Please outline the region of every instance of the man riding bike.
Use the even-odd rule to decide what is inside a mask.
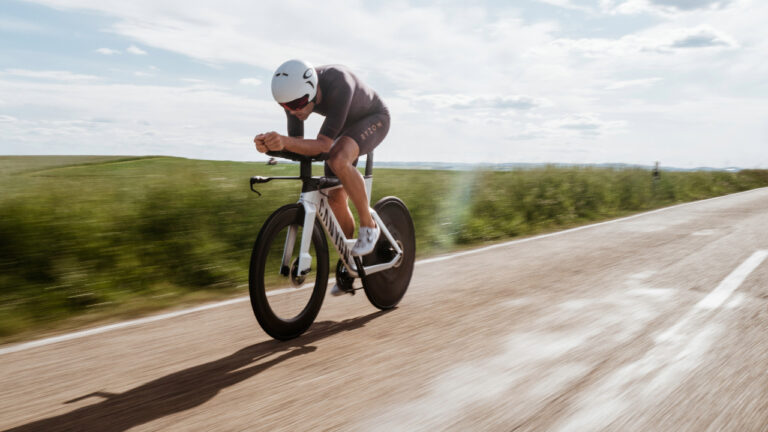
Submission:
[[[299,60],[289,60],[281,65],[273,75],[271,86],[273,97],[285,110],[287,118],[287,136],[272,132],[257,135],[254,140],[257,150],[261,152],[285,150],[309,156],[329,152],[329,158],[325,164],[325,175],[338,177],[344,187],[330,190],[329,203],[346,237],[352,238],[355,224],[348,203],[350,197],[358,213],[360,224],[357,240],[351,251],[353,255],[362,256],[372,252],[379,236],[379,230],[371,216],[363,177],[356,168],[359,156],[370,153],[386,137],[390,124],[390,116],[386,106],[378,95],[347,68],[340,65],[329,65],[313,68],[309,63]],[[316,139],[304,139],[304,122],[313,111],[326,116]],[[330,292],[335,295],[343,294],[336,284]]]

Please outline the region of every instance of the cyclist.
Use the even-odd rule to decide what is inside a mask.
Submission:
[[[358,156],[367,154],[380,144],[389,130],[390,120],[388,109],[379,96],[347,68],[340,65],[328,65],[315,68],[308,63],[300,60],[290,60],[279,66],[272,78],[271,87],[274,99],[284,108],[287,118],[287,136],[272,132],[257,135],[254,140],[257,150],[261,152],[285,150],[310,156],[329,151],[329,158],[325,164],[325,175],[338,177],[344,187],[333,189],[329,195],[329,203],[347,238],[352,238],[355,225],[348,203],[348,197],[352,200],[360,220],[357,240],[351,251],[352,255],[361,256],[371,253],[379,236],[379,230],[371,216],[363,177],[356,168]],[[316,139],[304,139],[304,122],[313,111],[326,117]],[[335,285],[332,294],[342,294]]]

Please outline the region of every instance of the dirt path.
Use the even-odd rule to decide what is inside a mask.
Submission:
[[[418,265],[409,291],[398,310],[379,313],[361,296],[327,299],[315,325],[302,337],[288,343],[273,342],[262,332],[245,302],[0,355],[0,429],[18,431],[93,431],[410,430],[587,431],[709,430],[764,431],[768,428],[768,301],[768,189],[762,189],[554,235]]]

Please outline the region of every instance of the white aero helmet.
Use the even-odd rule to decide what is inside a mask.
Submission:
[[[316,72],[313,66],[307,62],[300,60],[293,59],[287,61],[278,67],[272,78],[271,88],[274,99],[281,104],[290,102],[301,98],[307,96],[309,101],[313,100],[317,92],[317,86],[318,80]]]

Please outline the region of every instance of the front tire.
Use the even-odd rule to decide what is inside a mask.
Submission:
[[[254,314],[264,331],[272,337],[279,340],[289,340],[302,334],[310,327],[317,315],[324,300],[328,279],[328,248],[323,229],[316,220],[314,224],[310,253],[313,257],[312,265],[308,274],[300,276],[297,272],[298,258],[304,221],[304,208],[298,204],[290,204],[277,209],[263,225],[254,245],[250,263],[249,280],[249,290],[251,303]],[[295,240],[290,252],[289,268],[283,267],[283,251],[287,245],[286,238],[293,229]]]

